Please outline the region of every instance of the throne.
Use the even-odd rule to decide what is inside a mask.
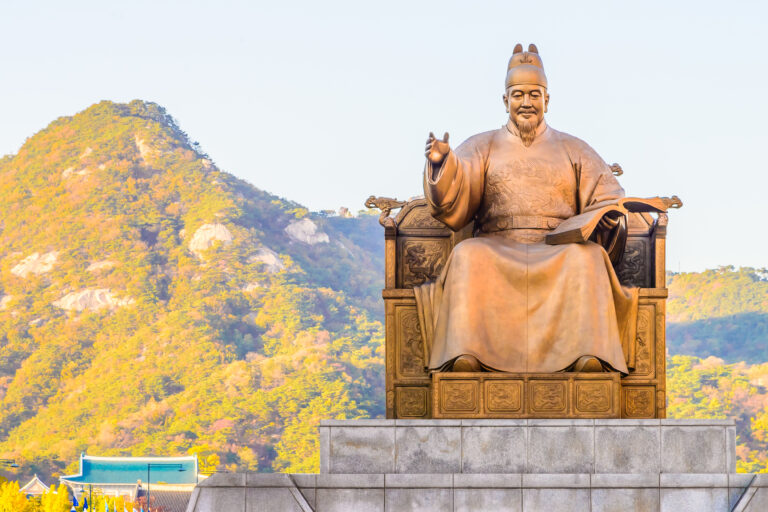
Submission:
[[[386,417],[402,419],[435,418],[664,418],[666,405],[665,387],[665,304],[668,293],[665,284],[665,243],[668,214],[631,213],[627,220],[625,244],[611,260],[622,284],[639,288],[639,306],[635,339],[623,347],[629,372],[625,377],[615,373],[543,373],[515,374],[500,372],[455,373],[451,372],[427,372],[428,350],[422,336],[413,287],[438,277],[451,251],[456,244],[472,235],[474,226],[470,225],[456,233],[432,217],[425,198],[417,198],[404,202],[371,196],[365,206],[381,208],[380,224],[385,227],[385,287],[383,297],[385,302],[386,384]],[[614,164],[614,174],[620,174],[620,167]],[[391,210],[400,208],[396,216],[390,216]]]

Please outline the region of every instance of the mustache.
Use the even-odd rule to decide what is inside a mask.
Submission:
[[[538,111],[535,107],[531,107],[525,106],[527,107],[521,107],[516,110],[516,113],[520,114],[527,113],[538,113]]]

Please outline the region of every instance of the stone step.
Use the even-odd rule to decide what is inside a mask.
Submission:
[[[768,510],[768,474],[705,473],[567,474],[315,474],[242,474],[217,474],[199,484],[190,500],[187,512],[232,512],[287,511],[308,512],[349,511],[353,512],[376,511],[500,511],[551,512],[581,510],[601,511],[694,512],[763,512]]]

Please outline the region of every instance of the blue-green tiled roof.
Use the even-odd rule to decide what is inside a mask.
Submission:
[[[80,461],[80,474],[60,477],[61,479],[74,483],[109,484],[135,484],[138,480],[147,483],[147,468],[151,463],[150,484],[160,483],[175,484],[195,484],[197,480],[197,461],[195,456],[183,457],[95,457],[82,454]],[[185,471],[179,471],[180,466]]]

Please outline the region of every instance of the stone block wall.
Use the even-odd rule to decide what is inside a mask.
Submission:
[[[321,473],[724,473],[735,472],[735,426],[732,420],[607,420],[330,420],[321,422],[320,430],[321,452]]]

